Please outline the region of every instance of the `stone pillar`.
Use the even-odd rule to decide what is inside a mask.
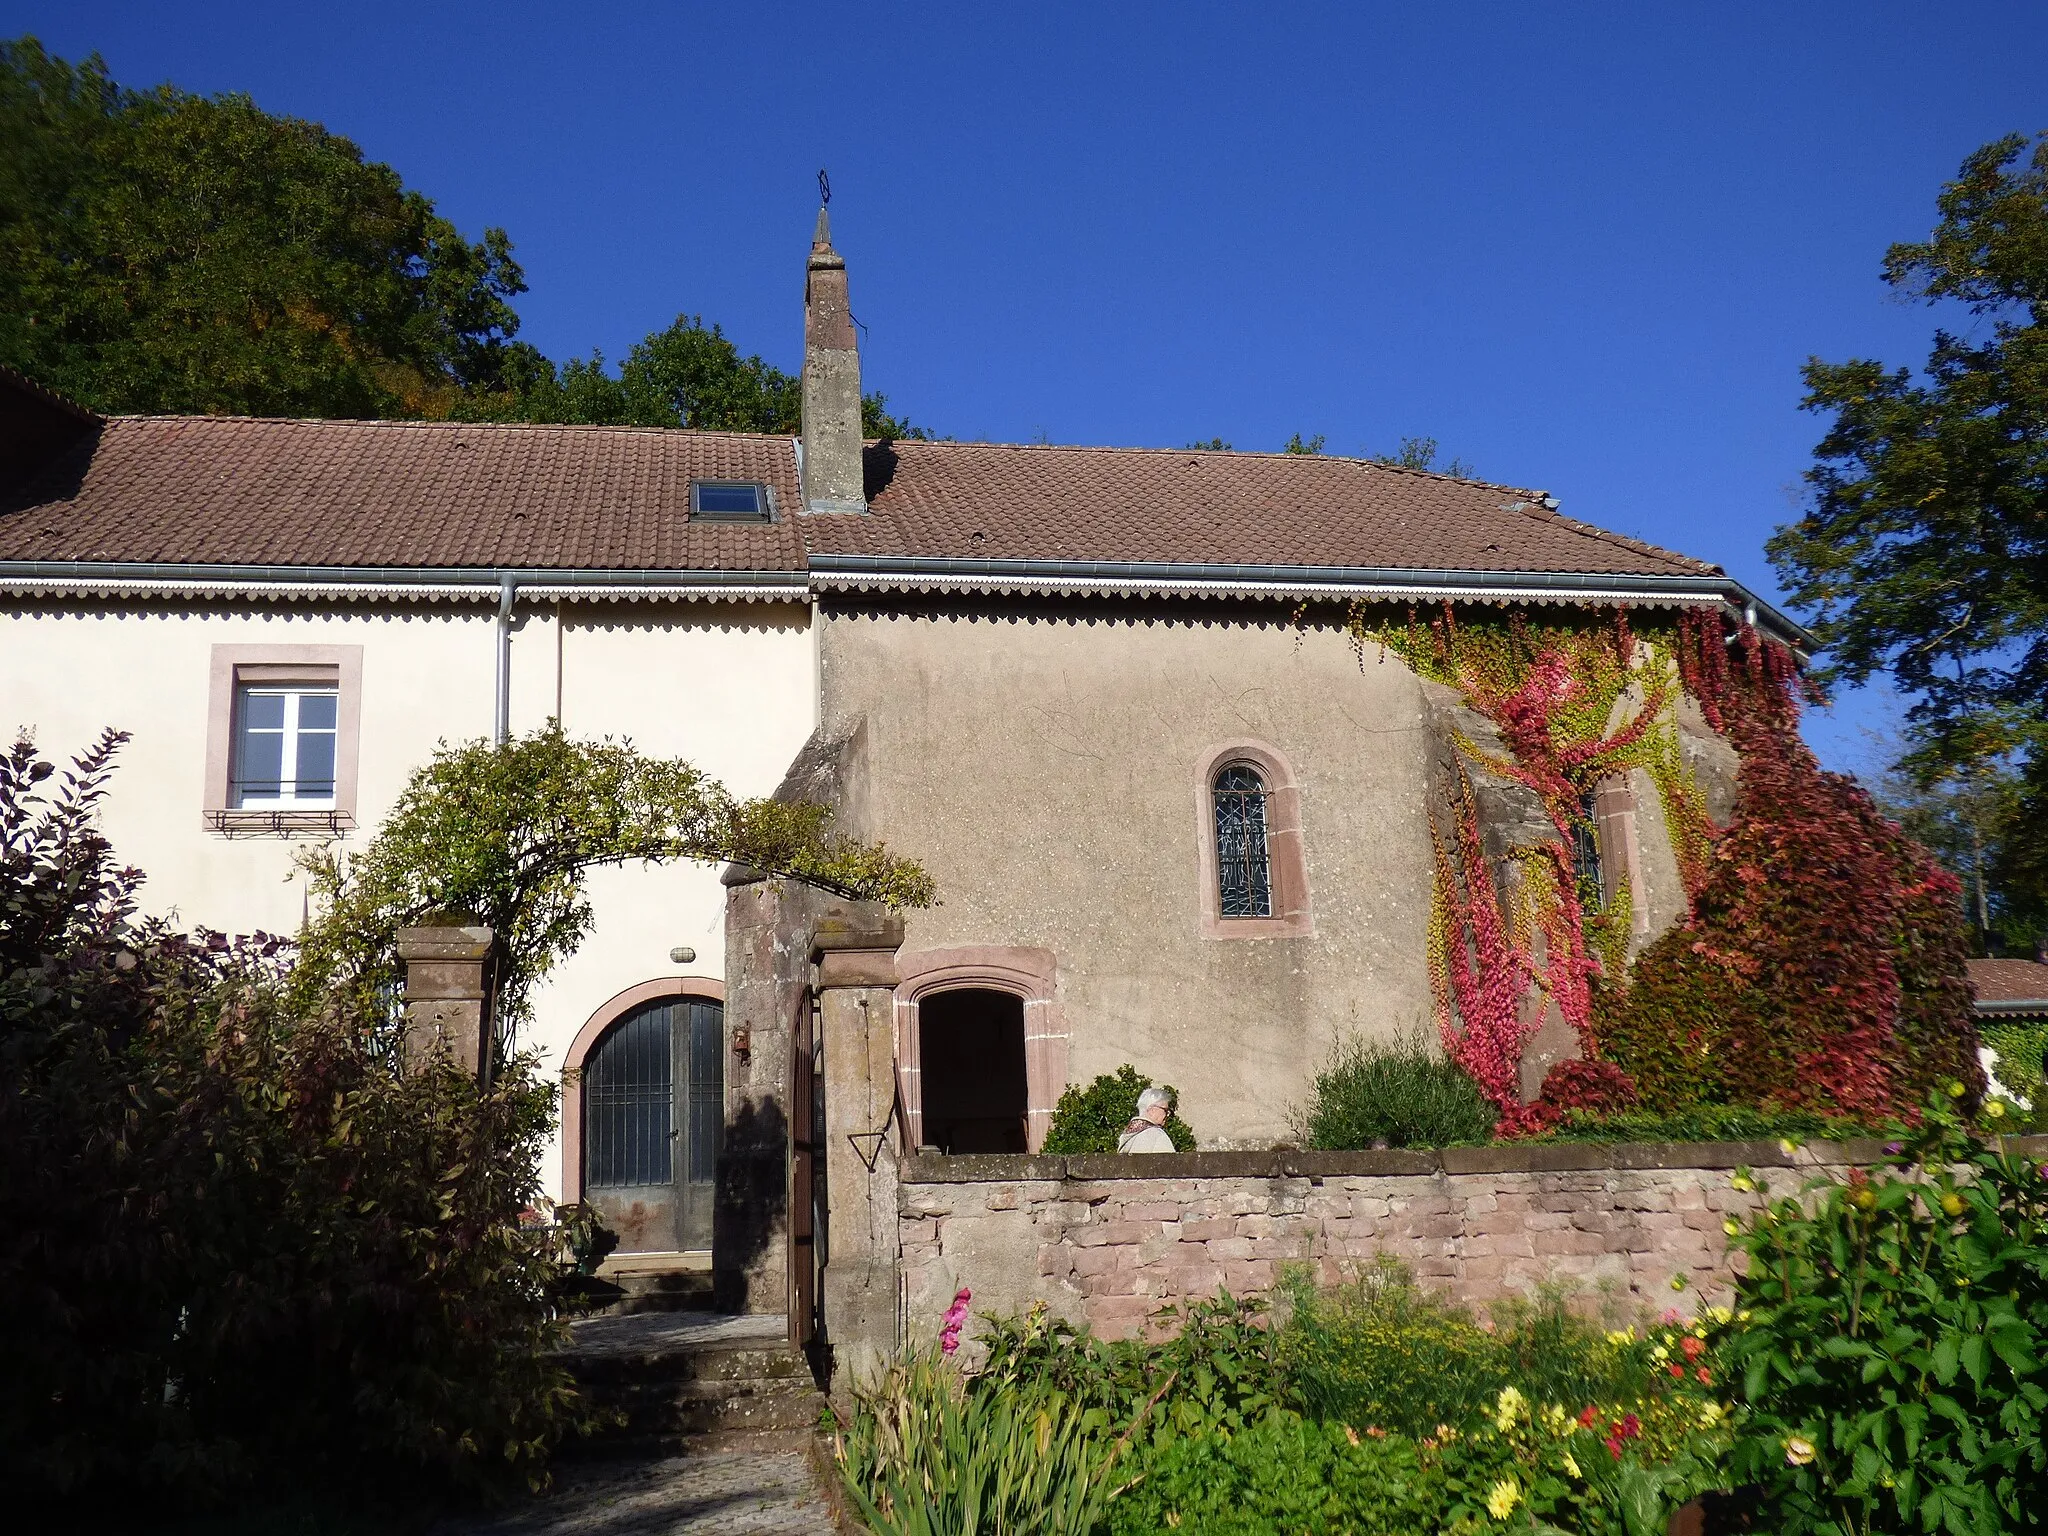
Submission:
[[[492,998],[494,935],[490,928],[478,926],[437,926],[400,929],[397,949],[406,966],[405,998],[407,1018],[405,1049],[408,1060],[416,1063],[438,1050],[445,1050],[456,1066],[485,1080],[493,1064]]]
[[[898,1172],[900,1132],[897,1123],[894,1022],[894,992],[903,927],[901,917],[867,903],[835,907],[820,916],[813,931],[825,1091],[825,1176],[828,1204],[822,1282],[825,1341],[830,1348],[833,1393],[843,1395],[854,1382],[872,1379],[897,1347],[899,1308]]]
[[[1645,886],[1637,824],[1637,802],[1630,774],[1622,773],[1604,777],[1596,787],[1593,812],[1601,858],[1604,900],[1614,901],[1625,878],[1631,895],[1631,941],[1640,941],[1650,933],[1650,914],[1648,893]]]

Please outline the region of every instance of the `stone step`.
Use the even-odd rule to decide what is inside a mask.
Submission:
[[[622,1412],[626,1418],[620,1432],[628,1436],[685,1435],[744,1430],[786,1430],[815,1429],[825,1401],[808,1379],[801,1382],[689,1382],[670,1384],[646,1383],[600,1395],[601,1406]]]
[[[621,1295],[594,1315],[609,1317],[710,1309],[713,1297],[712,1275],[708,1269],[694,1268],[600,1269],[599,1278],[617,1287]]]
[[[633,1353],[571,1354],[564,1358],[578,1381],[601,1393],[618,1385],[648,1382],[687,1382],[812,1381],[810,1367],[802,1354],[786,1347],[733,1345],[728,1347],[674,1346]]]

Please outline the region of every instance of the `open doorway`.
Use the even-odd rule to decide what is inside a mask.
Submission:
[[[1028,1094],[1023,999],[1009,993],[979,987],[925,994],[918,1002],[923,1141],[947,1153],[1022,1153],[1027,1151]]]

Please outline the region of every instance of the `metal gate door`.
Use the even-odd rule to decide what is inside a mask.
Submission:
[[[709,1250],[717,1162],[723,1123],[722,1004],[703,998],[674,998],[647,1003],[612,1026],[589,1054],[582,1077],[585,1136],[585,1198],[597,1206],[605,1223],[620,1234],[622,1253]]]

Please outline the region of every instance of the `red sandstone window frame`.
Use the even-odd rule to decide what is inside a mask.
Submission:
[[[1298,780],[1287,758],[1268,742],[1247,739],[1216,744],[1203,753],[1195,783],[1201,936],[1210,939],[1263,939],[1311,937],[1314,933],[1302,819],[1302,796]],[[1265,917],[1225,917],[1222,912],[1213,785],[1221,772],[1240,763],[1257,771],[1267,791],[1266,831],[1272,915]]]
[[[904,1151],[914,1152],[922,1142],[920,999],[935,993],[973,988],[1009,993],[1023,1000],[1027,1095],[1027,1149],[1034,1154],[1042,1148],[1057,1101],[1066,1089],[1070,1036],[1062,1004],[1056,999],[1057,963],[1053,950],[1020,946],[967,946],[898,955],[894,1006],[895,1059]]]
[[[356,827],[362,686],[363,647],[355,646],[216,645],[211,651],[203,807],[204,826],[225,835],[340,834]],[[232,781],[235,757],[236,701],[242,689],[251,686],[328,688],[336,692],[335,784],[332,810],[295,811],[291,808],[240,808],[235,803]]]
[[[603,1003],[576,1033],[563,1057],[559,1124],[561,1131],[561,1203],[577,1204],[583,1200],[583,1107],[580,1077],[590,1052],[613,1024],[649,1002],[695,998],[725,1004],[725,985],[719,979],[697,976],[678,976],[653,979],[624,989]],[[730,1115],[729,1066],[725,1113]],[[731,1047],[729,1031],[724,1049],[729,1057]]]

